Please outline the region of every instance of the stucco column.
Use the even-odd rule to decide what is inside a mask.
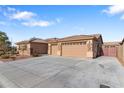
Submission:
[[[17,50],[18,52],[19,50],[19,45],[16,46]]]
[[[51,44],[48,44],[48,54],[51,55]]]
[[[124,42],[122,46],[123,50],[122,48],[123,52],[121,53],[123,53],[122,58],[123,56],[123,63],[124,61]]]
[[[62,54],[62,44],[60,43],[58,43],[58,48],[57,55],[61,56]]]
[[[31,52],[31,44],[27,44],[27,55],[31,56],[32,55]]]
[[[92,58],[93,58],[93,41],[92,40],[88,40],[86,44],[87,46],[87,57]]]

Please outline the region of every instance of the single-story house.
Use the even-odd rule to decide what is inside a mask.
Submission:
[[[103,47],[102,45],[103,55],[106,56],[111,56],[116,57],[117,55],[117,50],[120,45],[120,42],[104,42]]]
[[[16,43],[17,47],[17,52],[18,50],[19,55],[25,55],[30,56],[34,54],[47,54],[48,50],[48,44],[45,40],[37,38],[31,38],[33,39],[18,42]]]
[[[81,57],[81,58],[85,57],[94,58],[98,56],[101,56],[102,52],[102,48],[103,40],[101,34],[96,34],[92,35],[80,35],[70,36],[63,38],[58,38],[60,39],[56,38],[48,39],[48,54],[51,55],[65,56],[74,57]]]

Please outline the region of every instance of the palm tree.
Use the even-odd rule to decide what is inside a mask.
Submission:
[[[0,31],[0,51],[2,51],[5,55],[6,50],[7,51],[10,46],[11,48],[11,42],[10,42],[8,37],[5,32]]]

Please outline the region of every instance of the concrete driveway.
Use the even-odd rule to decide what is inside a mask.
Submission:
[[[79,87],[80,88],[99,88],[101,84],[102,85],[103,85],[115,88],[118,87],[124,87],[124,69],[117,59],[113,57],[100,57],[96,59],[86,59],[70,58],[62,57],[48,56],[44,56],[42,57],[32,58],[28,59],[20,60],[13,62],[4,63],[0,63],[0,87],[31,87],[35,88],[41,87],[41,88],[45,87],[50,88],[48,87],[58,88],[56,87],[67,88],[75,88]]]

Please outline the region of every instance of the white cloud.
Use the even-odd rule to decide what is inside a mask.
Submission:
[[[117,14],[124,13],[124,5],[114,5],[109,7],[107,7],[109,8],[102,11],[104,13],[105,13],[113,15]]]
[[[32,22],[23,22],[22,25],[32,27],[38,26],[41,27],[47,27],[54,24],[54,22],[44,21],[36,21]]]
[[[64,19],[61,18],[56,18],[56,22],[59,23]]]
[[[9,18],[14,19],[21,20],[30,19],[35,16],[36,16],[36,14],[32,12],[24,11],[20,12],[18,12],[9,16],[11,17]]]
[[[6,17],[11,20],[19,20],[16,22],[20,22],[20,24],[25,26],[32,27],[37,27],[35,26],[40,27],[46,27],[50,26],[54,24],[60,23],[63,19],[61,18],[56,18],[55,20],[49,21],[40,19],[40,15],[39,17],[38,14],[34,13],[31,11],[21,11],[15,8],[11,7],[5,7],[2,12],[2,14]]]
[[[10,19],[23,20],[31,19],[33,17],[37,15],[37,14],[34,13],[29,11],[21,11],[15,8],[11,7],[4,7],[6,6],[2,7],[4,6],[0,7],[1,13],[6,17]]]
[[[16,9],[11,7],[7,7],[7,10],[11,12],[12,11],[16,11]]]

